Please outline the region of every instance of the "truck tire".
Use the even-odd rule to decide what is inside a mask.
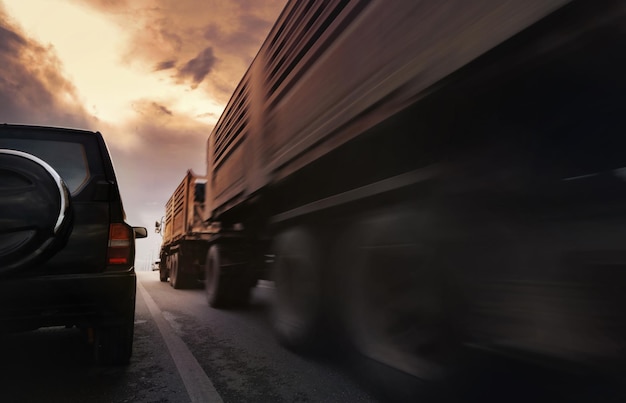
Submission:
[[[223,307],[228,305],[228,291],[225,283],[227,282],[225,278],[222,278],[221,262],[220,249],[219,245],[213,244],[215,245],[211,245],[207,253],[207,258],[205,264],[205,289],[208,303],[211,307],[218,308]]]
[[[207,301],[210,306],[216,308],[226,308],[246,305],[249,301],[250,289],[250,285],[245,277],[246,273],[241,261],[234,265],[235,261],[229,252],[227,245],[214,244],[208,249],[205,265],[205,289],[207,297]],[[223,269],[228,266],[227,270]]]
[[[167,282],[168,277],[167,268],[163,267],[163,264],[160,264],[159,271],[159,277],[161,282]]]
[[[316,347],[320,330],[322,294],[320,254],[320,250],[312,232],[306,227],[295,227],[280,233],[275,240],[275,249],[276,257],[274,270],[272,276],[275,282],[276,296],[272,309],[272,316],[273,328],[279,342],[290,349],[302,352],[306,352]]]
[[[174,287],[174,279],[176,271],[175,262],[175,254],[173,254],[169,256],[168,263],[168,267],[170,282],[170,286]]]
[[[424,380],[440,380],[448,376],[448,371],[457,367],[453,360],[459,359],[460,335],[458,327],[461,322],[456,300],[461,293],[453,286],[454,280],[445,262],[445,255],[453,253],[436,246],[437,224],[430,213],[400,207],[376,212],[358,220],[343,236],[341,258],[337,264],[337,269],[346,268],[344,316],[350,338],[359,353],[369,358]]]
[[[181,272],[180,261],[180,254],[177,252],[172,255],[171,263],[170,278],[170,285],[175,289],[179,289],[184,288],[184,281],[183,276]]]
[[[186,289],[191,287],[195,280],[195,277],[190,274],[190,257],[179,252],[176,252],[173,256],[173,269],[170,273],[170,283],[174,289]]]
[[[70,193],[59,175],[50,165],[33,155],[20,151],[0,149],[0,181],[3,189],[0,193],[0,220],[3,224],[0,228],[0,273],[25,268],[50,257],[65,244],[72,229],[72,214]]]

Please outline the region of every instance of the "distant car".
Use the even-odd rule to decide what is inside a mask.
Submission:
[[[152,271],[159,271],[160,269],[160,259],[157,259],[152,265]]]
[[[135,239],[148,236],[145,228],[129,226],[126,222],[115,174],[104,140],[100,133],[69,129],[2,124],[0,131],[0,332],[21,331],[53,326],[75,326],[84,330],[87,339],[92,343],[96,362],[108,364],[126,364],[132,355],[136,287],[136,277],[134,269]]]

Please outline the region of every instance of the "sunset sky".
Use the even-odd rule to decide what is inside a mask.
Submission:
[[[138,241],[137,268],[147,268],[149,258],[157,255],[161,237],[153,232],[155,220],[162,218],[165,202],[189,168],[200,174],[205,172],[205,146],[207,138],[229,98],[285,4],[284,0],[0,0],[0,123],[16,123],[73,127],[101,131],[106,139],[114,162],[129,224],[149,227],[149,239]]]

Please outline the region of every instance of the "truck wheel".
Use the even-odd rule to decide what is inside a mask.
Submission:
[[[185,289],[190,288],[192,284],[192,280],[196,280],[189,274],[190,270],[188,266],[192,263],[188,260],[190,260],[188,255],[184,255],[178,252],[174,254],[174,264],[175,272],[170,273],[170,281],[172,286],[176,289]]]
[[[175,274],[174,259],[174,255],[170,255],[168,259],[168,269],[170,276],[170,286],[174,287],[173,286],[173,283]]]
[[[169,276],[168,274],[170,265],[170,257],[169,255],[165,255],[161,257],[161,260],[159,264],[159,277],[161,282],[167,282],[167,280]]]
[[[172,255],[171,263],[170,280],[170,285],[175,289],[179,289],[183,288],[184,282],[182,278],[182,274],[180,270],[180,256],[178,252]]]
[[[212,307],[218,308],[228,305],[228,294],[225,283],[226,279],[222,278],[220,247],[219,245],[211,245],[207,253],[207,257],[205,265],[205,289],[206,291],[208,304]]]
[[[344,315],[350,337],[357,350],[364,356],[425,380],[438,380],[448,375],[447,371],[457,366],[451,362],[457,357],[460,319],[456,312],[455,301],[459,293],[450,286],[454,283],[444,259],[439,254],[432,234],[437,234],[437,228],[432,217],[412,210],[399,208],[392,210],[376,213],[360,221],[346,233],[347,245],[342,245],[342,257],[336,268],[346,268],[346,295]],[[443,251],[439,248],[440,252],[450,254],[449,250]]]
[[[209,248],[205,265],[205,287],[208,303],[211,307],[218,308],[225,308],[244,305],[249,301],[250,289],[250,284],[246,280],[245,266],[248,262],[239,262],[230,254],[226,245],[214,244]],[[228,267],[231,271],[224,270],[224,267]]]
[[[173,259],[172,255],[168,255],[166,258],[166,267],[168,276],[170,279],[171,282],[172,271],[173,273],[172,266],[172,259]]]
[[[272,314],[273,328],[280,343],[291,349],[301,351],[307,351],[314,347],[318,338],[321,312],[321,273],[319,249],[311,231],[303,227],[296,227],[279,234],[276,238],[275,248],[276,256],[273,278],[275,282],[276,292],[276,298],[272,308]]]
[[[159,277],[161,282],[167,282],[168,277],[167,270],[167,269],[162,266],[164,265],[160,265],[159,270]]]

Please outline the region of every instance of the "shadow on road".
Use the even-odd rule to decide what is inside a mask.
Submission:
[[[0,342],[4,347],[1,366],[3,375],[0,379],[3,401],[108,401],[116,396],[122,397],[119,390],[125,388],[127,380],[126,367],[99,367],[94,364],[90,354],[91,350],[84,334],[77,329],[49,328],[31,332],[17,333],[0,336]]]

